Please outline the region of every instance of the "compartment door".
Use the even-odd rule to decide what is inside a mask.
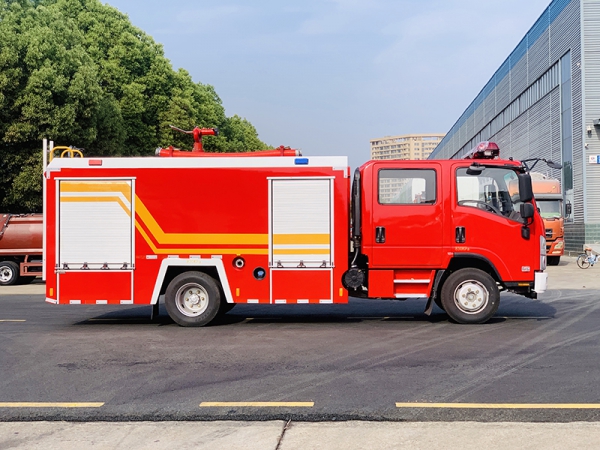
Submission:
[[[332,185],[334,181],[330,178],[295,178],[291,179],[270,179],[270,227],[269,260],[271,276],[271,303],[331,303],[333,298],[332,294],[333,246],[333,230]]]
[[[134,181],[130,179],[126,180],[76,180],[58,180],[58,229],[57,243],[58,267],[57,292],[59,303],[124,304],[133,303],[134,244],[133,201]]]

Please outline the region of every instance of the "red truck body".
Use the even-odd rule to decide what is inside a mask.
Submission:
[[[0,214],[0,285],[10,285],[20,283],[26,283],[32,281],[36,276],[41,275],[43,247],[43,214],[6,214]]]
[[[500,290],[510,290],[533,298],[546,287],[544,230],[541,218],[531,207],[528,220],[519,218],[511,198],[504,197],[504,210],[492,211],[459,199],[457,184],[472,162],[461,160],[437,161],[369,161],[351,176],[346,157],[301,157],[282,150],[281,156],[239,157],[232,155],[174,158],[173,150],[159,152],[166,157],[53,159],[44,174],[47,189],[46,302],[58,304],[147,304],[156,306],[163,294],[169,315],[180,325],[202,326],[237,303],[274,304],[316,304],[347,303],[349,296],[398,299],[425,298],[429,312],[434,301],[459,323],[484,322],[496,312]],[[497,178],[496,196],[509,191],[505,183],[523,177],[521,165],[512,161],[484,161],[478,166]],[[466,192],[478,190],[477,171]]]

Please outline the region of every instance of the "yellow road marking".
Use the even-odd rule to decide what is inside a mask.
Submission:
[[[46,408],[50,407],[55,408],[96,408],[104,406],[104,402],[83,403],[79,402],[0,402],[0,408]]]
[[[27,320],[19,319],[0,319],[0,322],[24,322]]]
[[[473,409],[477,408],[482,409],[600,409],[600,403],[541,403],[537,404],[533,403],[408,403],[396,402],[396,408],[458,408]]]
[[[203,402],[198,406],[203,407],[313,407],[315,402]]]

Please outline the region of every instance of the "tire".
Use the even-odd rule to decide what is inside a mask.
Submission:
[[[483,323],[489,320],[498,310],[500,297],[498,288],[494,279],[488,274],[478,269],[467,268],[459,270],[450,275],[442,287],[441,294],[442,303],[447,314],[456,322],[462,324],[476,324]]]
[[[580,254],[577,259],[577,266],[583,269],[587,269],[589,266],[590,268],[590,263],[588,259],[588,255],[586,254]]]
[[[0,285],[6,286],[16,284],[19,278],[20,274],[20,269],[18,264],[12,261],[2,261],[0,264]]]
[[[167,311],[170,317],[180,326],[197,327],[204,326],[208,324],[217,316],[221,302],[221,298],[219,286],[213,278],[206,274],[200,272],[190,271],[181,274],[175,277],[169,284],[166,290],[165,297],[165,303]]]
[[[547,256],[547,264],[551,266],[555,266],[559,265],[560,260],[560,256]]]

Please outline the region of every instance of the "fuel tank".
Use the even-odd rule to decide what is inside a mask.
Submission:
[[[0,213],[0,255],[34,253],[42,253],[43,237],[43,214],[26,214],[16,215],[5,213]]]

